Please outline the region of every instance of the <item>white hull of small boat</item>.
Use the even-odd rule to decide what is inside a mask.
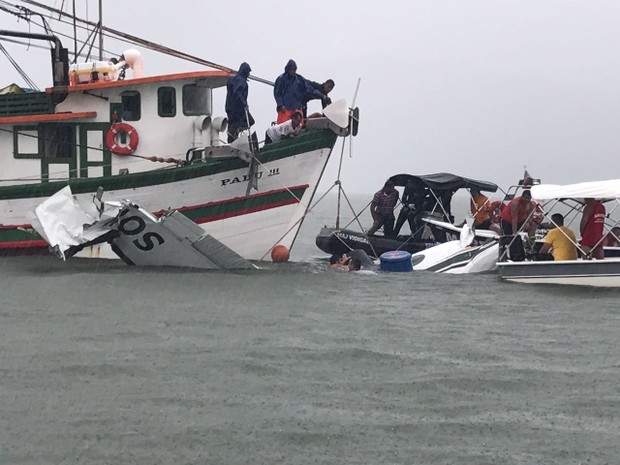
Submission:
[[[546,262],[507,262],[499,263],[499,280],[521,283],[546,284],[573,285],[599,287],[620,287],[620,259],[610,258],[603,260],[550,261]]]

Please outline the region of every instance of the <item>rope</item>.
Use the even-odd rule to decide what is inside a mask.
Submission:
[[[29,87],[38,91],[40,90],[27,74],[21,67],[12,57],[6,49],[1,43],[0,45],[0,49],[5,55],[9,61],[28,85]]]
[[[361,214],[361,211],[355,218],[354,220],[357,220],[358,225],[363,232],[365,238],[367,239],[371,249],[375,257],[377,257],[378,256],[371,242],[368,238],[368,236],[364,231],[360,221],[358,219]],[[343,189],[342,191],[343,195],[349,206],[353,214],[355,212],[349,199]]]
[[[300,222],[304,220],[307,215],[311,212],[314,207],[319,204],[322,200],[333,188],[337,184],[334,184],[310,207],[306,208],[305,212],[275,243],[271,246],[259,260],[262,261],[278,243],[296,227]]]
[[[296,200],[303,206],[307,208],[309,208],[304,204],[302,203],[300,198],[298,197],[278,178],[278,181],[283,188]],[[253,155],[252,159],[262,167],[266,169],[265,165],[259,161],[257,157]]]
[[[109,33],[108,37],[122,38],[128,43],[135,45],[140,45],[146,48],[181,59],[210,67],[216,69],[235,74],[235,70],[186,53],[181,51],[170,48],[108,27],[101,26],[101,30]],[[73,16],[55,8],[50,7],[34,0],[21,0],[27,3],[52,12],[58,14],[58,21],[62,22],[59,17],[67,17],[72,18]],[[249,79],[273,86],[274,82],[255,76],[250,75]],[[96,27],[97,23],[79,18],[74,19],[91,27]]]

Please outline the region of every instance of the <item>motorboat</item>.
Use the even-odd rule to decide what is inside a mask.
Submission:
[[[532,198],[542,202],[542,211],[546,219],[552,222],[551,213],[562,213],[565,217],[564,225],[574,231],[578,230],[579,222],[587,198],[597,199],[607,205],[603,236],[598,245],[604,246],[605,258],[601,260],[586,259],[586,255],[579,242],[574,242],[579,258],[575,260],[541,260],[534,244],[542,241],[532,242],[523,231],[513,236],[503,236],[500,241],[498,267],[500,280],[521,283],[539,283],[591,286],[600,287],[620,287],[620,257],[616,257],[618,246],[607,247],[608,242],[618,244],[620,240],[616,231],[620,222],[616,210],[620,202],[620,179],[607,180],[565,185],[540,184],[531,187]]]
[[[405,187],[409,184],[411,189],[416,192],[415,203],[407,205],[413,214],[405,218],[397,219],[397,230],[407,221],[412,233],[393,237],[378,234],[368,235],[364,231],[351,228],[352,222],[344,227],[324,226],[316,237],[316,247],[329,254],[341,254],[353,249],[363,249],[369,256],[378,257],[387,251],[402,250],[414,254],[440,243],[458,239],[460,232],[443,226],[455,223],[451,205],[453,194],[460,189],[476,188],[481,191],[495,193],[499,187],[491,182],[477,180],[449,173],[436,173],[424,175],[398,174],[388,178],[398,187]],[[356,219],[362,213],[356,213]],[[425,220],[435,220],[435,222],[429,222]]]

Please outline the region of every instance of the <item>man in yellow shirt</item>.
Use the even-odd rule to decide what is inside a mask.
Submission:
[[[551,219],[555,227],[546,234],[545,238],[545,242],[540,250],[541,254],[549,253],[550,248],[555,261],[556,260],[577,260],[577,255],[576,238],[574,233],[568,228],[564,226],[564,217],[560,214],[557,213],[552,215]]]

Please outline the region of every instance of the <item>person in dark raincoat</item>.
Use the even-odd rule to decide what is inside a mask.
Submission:
[[[277,118],[277,125],[290,119],[294,111],[303,109],[303,100],[305,96],[319,98],[323,100],[327,97],[320,91],[311,86],[307,80],[302,76],[296,73],[297,66],[294,60],[290,59],[287,64],[283,73],[276,79],[274,87],[274,97],[276,102]]]
[[[256,122],[249,112],[247,100],[248,96],[248,83],[247,81],[251,71],[250,65],[244,61],[240,66],[237,74],[228,81],[227,86],[227,93],[225,105],[228,121],[228,142],[230,143],[237,139],[239,133],[248,128],[248,118],[250,127]]]
[[[322,99],[322,109],[331,104],[332,102],[328,95],[333,89],[335,85],[334,81],[331,79],[329,79],[324,82],[320,83],[312,81],[307,81],[308,85],[322,93],[324,97]],[[310,100],[314,100],[320,97],[305,94],[302,100],[302,110],[304,118],[308,117],[307,116],[307,105]],[[311,116],[320,116],[320,113],[316,113]]]

